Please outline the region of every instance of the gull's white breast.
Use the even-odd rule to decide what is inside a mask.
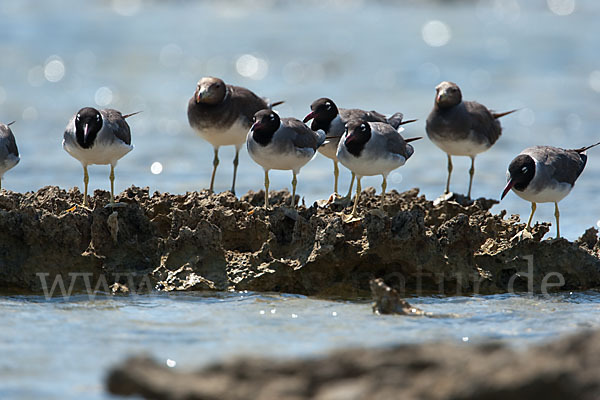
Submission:
[[[229,127],[225,129],[213,128],[209,128],[195,129],[196,132],[204,139],[216,147],[232,145],[241,146],[246,139],[246,136],[248,132],[248,128],[247,124],[244,124],[241,119],[238,119]]]

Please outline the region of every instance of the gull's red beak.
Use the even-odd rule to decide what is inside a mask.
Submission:
[[[250,131],[254,132],[256,129],[261,127],[262,126],[260,121],[257,121],[251,126]]]
[[[314,118],[316,114],[314,112],[310,112],[303,120],[304,124],[305,123],[309,121]]]
[[[513,180],[511,179],[510,179],[503,191],[501,198],[501,200],[505,197],[508,192],[513,188],[514,184]]]
[[[84,138],[84,141],[86,141],[88,133],[88,124],[85,124],[84,126],[84,130],[83,134]]]
[[[345,144],[352,142],[356,138],[354,134],[348,134],[345,139]]]

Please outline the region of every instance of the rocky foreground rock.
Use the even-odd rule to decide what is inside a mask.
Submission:
[[[210,366],[196,372],[182,372],[146,358],[133,358],[111,370],[107,378],[107,388],[112,394],[141,396],[148,399],[163,400],[189,399],[254,400],[335,400],[346,399],[363,400],[421,399],[436,400],[494,400],[569,399],[590,400],[600,398],[600,332],[580,334],[549,344],[522,351],[509,349],[499,344],[472,345],[426,344],[401,346],[387,349],[365,350],[346,350],[321,359],[286,361],[243,359]]]
[[[69,210],[76,204],[82,204],[82,194],[76,190],[67,191],[47,186],[35,193],[1,192],[0,197],[0,290],[33,293],[68,291],[116,291],[134,293],[151,290],[243,290],[270,291],[351,298],[369,297],[369,280],[380,277],[403,295],[428,293],[461,294],[535,290],[580,290],[600,287],[600,247],[596,230],[591,228],[575,243],[562,239],[541,239],[548,230],[548,224],[536,225],[531,238],[515,239],[515,235],[524,228],[516,216],[507,217],[504,210],[495,215],[489,211],[496,201],[481,199],[471,202],[461,197],[433,204],[414,189],[403,193],[391,192],[386,195],[384,213],[377,211],[379,200],[372,189],[362,193],[359,205],[361,220],[345,224],[342,213],[349,212],[349,203],[315,204],[295,210],[289,209],[290,195],[285,191],[271,193],[272,210],[262,209],[263,192],[251,192],[239,199],[230,193],[212,194],[206,191],[175,195],[163,193],[150,194],[148,190],[131,186],[117,198],[123,207],[104,208],[110,198],[107,192],[97,191],[91,201],[91,211],[80,208]]]

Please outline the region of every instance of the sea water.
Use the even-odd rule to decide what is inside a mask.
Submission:
[[[231,293],[136,295],[127,297],[98,295],[92,299],[86,295],[47,299],[43,296],[0,296],[0,399],[112,399],[104,390],[104,379],[109,368],[133,355],[149,355],[158,362],[186,372],[222,360],[245,356],[258,356],[279,359],[325,355],[337,349],[442,341],[468,346],[492,340],[519,347],[530,346],[555,339],[567,334],[600,326],[600,294],[596,292],[564,293],[548,296],[502,295],[463,297],[417,297],[408,299],[411,303],[439,318],[374,315],[369,301],[342,301],[318,299],[295,295],[237,292]]]

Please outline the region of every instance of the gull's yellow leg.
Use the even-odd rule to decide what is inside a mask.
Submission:
[[[239,155],[240,147],[236,146],[236,152],[235,157],[233,161],[234,170],[233,171],[233,179],[231,191],[234,195],[235,193],[235,188],[237,172],[239,161]],[[214,178],[214,172],[213,174],[213,180]]]
[[[531,204],[531,213],[527,223],[527,229],[529,229],[531,228],[531,224],[533,216],[536,210],[536,204],[537,203],[533,202]]]
[[[296,173],[297,172],[293,171],[292,188],[293,188],[291,204],[291,207],[294,208],[295,200],[296,189],[297,181]]]
[[[383,211],[384,198],[385,196],[387,184],[386,178],[384,175],[381,187],[382,188],[381,199],[380,210]]]
[[[269,183],[268,170],[265,170],[265,176],[264,180],[265,190],[265,209],[267,209],[269,204],[268,197],[269,187]]]
[[[352,210],[351,217],[356,217],[357,215],[357,207],[361,191],[361,177],[357,177],[357,183],[355,199],[354,205]]]
[[[114,167],[115,166],[111,165],[111,170],[109,178],[110,180],[111,186],[111,190],[110,203],[113,204],[115,203],[114,196],[114,182],[115,178],[114,171]]]
[[[333,160],[334,168],[334,193],[337,194],[338,194],[338,185],[339,171],[338,162],[335,160]]]
[[[560,238],[560,232],[559,219],[560,215],[559,211],[558,204],[559,203],[555,202],[555,214],[556,222],[557,234],[556,239]]]
[[[474,165],[475,161],[475,156],[472,156],[471,159],[471,167],[469,171],[470,179],[468,192],[467,196],[470,200],[471,196],[471,192],[474,174],[475,173],[475,169]]]
[[[448,173],[447,182],[445,192],[443,193],[448,194],[449,192],[450,180],[453,167],[451,157],[449,154],[447,154],[448,166],[447,165]]]
[[[219,164],[218,151],[218,147],[215,147],[214,150],[213,169],[210,184],[210,191],[213,192],[214,187],[214,183],[216,172],[217,167]]]
[[[351,195],[354,182],[355,178],[355,175],[353,171],[352,173],[351,181],[350,186],[347,195],[346,194],[345,198],[351,198]]]
[[[88,207],[88,199],[87,201],[88,189],[89,177],[87,168],[87,164],[83,166],[84,170],[84,194],[83,205],[84,207]]]

